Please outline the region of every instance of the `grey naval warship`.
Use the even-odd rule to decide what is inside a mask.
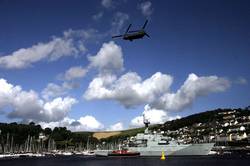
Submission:
[[[144,133],[138,133],[135,137],[131,137],[125,147],[122,148],[126,149],[132,152],[139,152],[141,157],[142,156],[161,156],[163,152],[167,156],[180,156],[193,155],[197,156],[208,155],[214,145],[214,143],[206,143],[188,144],[184,144],[172,139],[172,138],[163,135],[163,132],[158,133],[149,131],[148,127],[150,123],[147,119],[144,118],[145,129]],[[108,156],[109,154],[112,150],[96,150],[95,153],[98,156]]]

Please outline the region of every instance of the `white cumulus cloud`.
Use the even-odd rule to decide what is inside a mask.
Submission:
[[[87,69],[84,68],[80,66],[74,66],[70,68],[65,72],[64,77],[64,79],[69,81],[70,80],[81,78],[85,76],[87,72]]]
[[[143,81],[140,76],[136,73],[132,72],[128,72],[117,79],[115,75],[101,75],[93,79],[90,84],[84,95],[85,99],[89,100],[96,99],[109,99],[116,100],[126,107],[131,107],[140,105],[146,103],[152,102],[158,98],[164,92],[168,91],[169,87],[172,82],[172,77],[168,75],[163,74],[159,72],[156,73],[149,78]]]
[[[113,5],[113,0],[102,0],[101,3],[103,7],[107,8],[111,8]]]
[[[50,61],[54,61],[64,56],[68,56],[77,55],[79,50],[74,46],[73,41],[72,39],[68,38],[53,38],[52,40],[47,43],[39,43],[28,48],[22,48],[8,55],[7,55],[0,57],[0,67],[11,69],[15,68],[18,69],[28,67],[32,65],[33,63],[46,59]]]
[[[74,122],[75,122],[75,120],[68,117],[63,118],[61,121],[49,122],[39,122],[39,123],[43,129],[48,128],[54,129],[56,127],[67,127],[67,129],[69,129],[68,126]]]
[[[142,114],[142,115],[136,117],[131,120],[130,125],[132,127],[140,127],[144,126],[143,119],[143,115],[144,115],[146,119],[150,121],[150,124],[162,124],[168,120],[170,118],[166,115],[168,114],[163,110],[151,109],[147,104],[144,108],[144,110]]]
[[[106,74],[108,75],[99,75],[91,81],[87,89],[84,94],[84,98],[88,100],[99,99],[113,100],[117,101],[126,107],[132,107],[145,104],[149,104],[151,108],[154,108],[169,111],[179,111],[190,106],[194,102],[196,98],[201,96],[205,96],[211,93],[220,92],[224,91],[230,87],[230,83],[227,79],[216,76],[205,76],[199,77],[194,74],[190,74],[187,79],[181,87],[176,93],[170,91],[170,87],[172,84],[173,80],[172,76],[164,74],[158,72],[151,76],[150,78],[143,80],[141,78],[137,73],[133,72],[129,72],[117,78],[117,75]]]
[[[82,127],[86,130],[96,130],[103,129],[104,127],[104,125],[95,119],[95,117],[89,115],[82,117],[77,121],[80,122],[81,126],[84,126]]]
[[[41,94],[43,98],[43,99],[47,100],[47,101],[56,97],[64,96],[68,95],[69,91],[69,90],[78,88],[80,86],[78,82],[70,81],[72,82],[65,82],[67,81],[64,82],[60,85],[53,83],[48,83],[46,87],[42,90]]]
[[[56,127],[68,127],[66,128],[72,131],[96,131],[104,129],[104,125],[100,122],[94,117],[89,115],[87,115],[82,117],[81,117],[77,120],[72,118],[66,117],[63,119],[59,121],[53,122],[40,122],[39,124],[44,128],[48,127],[52,129]]]
[[[71,30],[64,31],[62,36],[60,37],[52,37],[51,41],[45,42],[38,42],[38,43],[26,48],[21,48],[9,54],[1,56],[0,59],[0,67],[8,69],[20,69],[29,67],[33,64],[40,61],[55,61],[63,57],[69,56],[73,56],[75,57],[81,54],[86,53],[87,50],[85,46],[85,42],[89,41],[92,39],[96,39],[100,36],[99,35],[96,30],[92,29],[85,30],[79,29],[81,30],[75,30],[69,29]]]
[[[124,129],[123,123],[119,122],[117,123],[116,123],[112,125],[109,126],[109,128],[107,128],[107,131],[120,131]]]
[[[138,5],[139,10],[141,10],[142,14],[145,16],[150,16],[153,12],[152,3],[150,1],[146,1],[141,3]]]
[[[151,106],[156,108],[165,110],[170,111],[174,110],[175,111],[179,111],[189,106],[194,102],[196,98],[201,96],[205,96],[211,93],[220,92],[224,91],[230,87],[230,83],[227,79],[216,76],[202,76],[200,77],[192,73],[191,73],[186,80],[179,90],[175,93],[170,93],[168,92],[163,95],[160,99],[155,101]]]
[[[21,119],[25,121],[32,121],[30,120],[37,122],[42,121],[46,122],[57,121],[63,119],[68,113],[71,109],[73,105],[77,103],[77,100],[73,98],[69,97],[61,98],[60,97],[53,99],[55,100],[45,102],[44,100],[40,99],[38,94],[34,91],[33,90],[27,91],[22,90],[21,86],[14,86],[6,81],[5,79],[0,79],[0,109],[7,107],[11,108],[11,110],[8,114],[9,119],[10,118],[16,118]]]
[[[104,43],[98,53],[94,56],[88,56],[88,60],[90,61],[89,68],[91,68],[93,67],[98,69],[100,73],[107,72],[117,71],[121,71],[123,68],[123,56],[121,47],[116,44],[112,41],[108,42],[110,43]]]
[[[125,31],[124,27],[126,22],[129,20],[129,15],[125,13],[120,12],[116,12],[114,15],[111,25],[112,27],[111,33],[115,34],[119,34],[123,32],[120,31],[124,29],[124,31]]]
[[[77,103],[77,100],[73,98],[69,97],[65,97],[65,98],[58,97],[49,102],[46,102],[43,107],[43,109],[41,113],[46,117],[46,120],[43,121],[57,121],[63,119],[68,113],[71,109],[72,106],[76,103]]]
[[[52,98],[65,95],[67,93],[67,89],[65,87],[61,86],[58,85],[53,83],[49,83],[46,88],[43,89],[42,93],[42,97],[47,100],[50,100],[48,99]]]

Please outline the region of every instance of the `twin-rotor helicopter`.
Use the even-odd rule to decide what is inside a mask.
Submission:
[[[120,38],[120,37],[124,40],[134,41],[132,40],[143,38],[145,36],[147,36],[149,38],[151,37],[146,33],[145,28],[148,22],[148,20],[146,20],[144,24],[140,30],[136,30],[130,31],[129,30],[132,25],[133,24],[129,24],[129,25],[126,31],[123,35],[120,35],[112,36],[112,38]]]

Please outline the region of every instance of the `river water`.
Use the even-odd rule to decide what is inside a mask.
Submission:
[[[163,161],[158,158],[140,157],[129,158],[125,158],[109,157],[110,158],[102,157],[90,157],[68,156],[63,157],[52,157],[30,158],[4,159],[0,159],[0,166],[213,166],[242,166],[250,166],[250,157],[230,156],[223,157],[221,156],[210,156],[196,157],[192,156],[186,157],[175,157],[167,158]]]

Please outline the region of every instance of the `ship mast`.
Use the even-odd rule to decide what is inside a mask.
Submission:
[[[143,115],[143,121],[145,125],[145,129],[144,133],[147,134],[149,133],[149,128],[148,130],[150,122],[149,122],[148,118],[147,120],[144,113]]]

